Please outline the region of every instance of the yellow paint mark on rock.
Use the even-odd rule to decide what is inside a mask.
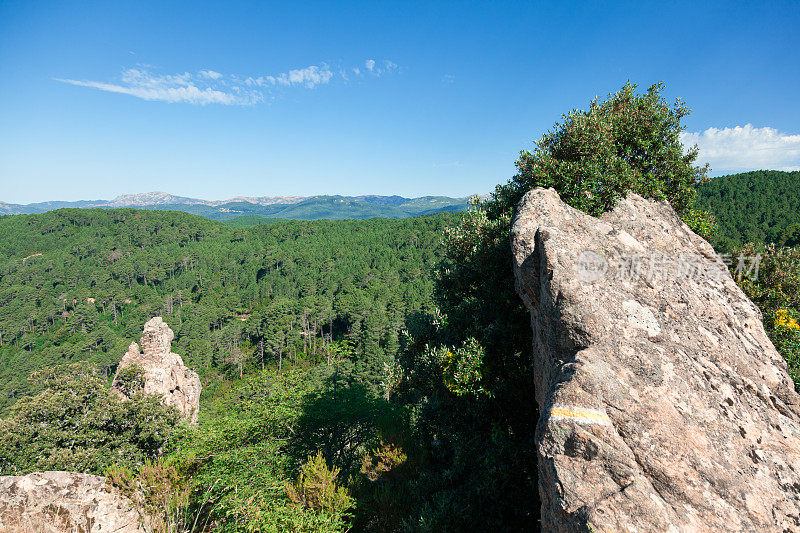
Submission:
[[[611,425],[611,420],[606,414],[599,410],[573,406],[555,405],[550,411],[550,418],[554,420],[571,420],[578,423],[590,424]]]

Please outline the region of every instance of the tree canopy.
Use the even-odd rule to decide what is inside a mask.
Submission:
[[[19,398],[38,391],[37,384],[25,378],[40,368],[78,361],[92,362],[109,376],[130,342],[139,339],[144,321],[161,315],[177,334],[172,348],[202,374],[211,370],[240,375],[246,370],[296,360],[298,350],[313,360],[328,359],[333,340],[351,345],[362,366],[377,379],[386,361],[397,355],[406,317],[432,309],[432,269],[441,256],[441,231],[459,218],[454,214],[399,220],[285,222],[240,229],[182,213],[157,211],[65,209],[44,214],[0,217],[0,411]]]
[[[762,243],[771,243],[781,246],[800,246],[800,171],[789,172],[761,170],[717,177],[698,185],[699,204],[714,214],[718,224],[718,233],[712,242],[718,249],[729,251],[742,246],[749,242]]]

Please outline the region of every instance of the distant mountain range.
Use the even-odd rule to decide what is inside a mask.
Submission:
[[[182,211],[221,221],[228,221],[242,216],[308,220],[323,219],[359,219],[376,217],[393,218],[402,218],[448,211],[460,211],[467,208],[467,198],[456,198],[440,196],[428,196],[416,198],[371,195],[359,196],[319,196],[237,197],[226,200],[213,201],[177,196],[162,192],[153,192],[118,196],[112,200],[89,200],[70,202],[55,201],[35,203],[25,205],[0,202],[0,215],[41,213],[62,208],[128,208]]]

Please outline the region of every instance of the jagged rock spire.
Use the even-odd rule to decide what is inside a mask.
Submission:
[[[127,352],[121,360],[111,387],[124,397],[126,393],[119,384],[118,379],[122,370],[133,365],[143,368],[144,393],[160,395],[164,404],[176,407],[186,420],[192,423],[197,423],[199,410],[199,400],[201,389],[201,383],[197,374],[184,365],[182,358],[171,351],[171,343],[174,338],[174,333],[161,317],[154,317],[145,324],[141,341],[141,352],[139,343],[132,342]]]

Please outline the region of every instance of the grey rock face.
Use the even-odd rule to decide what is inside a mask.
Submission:
[[[789,378],[786,365],[765,334],[758,309],[744,295],[710,245],[689,230],[667,203],[651,202],[632,194],[599,220],[565,205],[553,190],[534,189],[524,196],[511,226],[517,290],[530,312],[534,339],[536,397],[541,413],[537,428],[542,524],[545,531],[800,531],[800,400]]]
[[[182,358],[177,354],[171,352],[171,343],[174,338],[174,333],[160,317],[155,317],[145,324],[142,339],[142,351],[137,343],[132,343],[120,362],[111,388],[124,397],[124,393],[117,385],[117,378],[121,370],[135,364],[144,370],[144,393],[149,394],[161,395],[165,404],[175,406],[187,421],[197,424],[199,409],[199,400],[202,386],[197,374],[184,365]]]
[[[140,526],[140,519],[130,500],[108,486],[104,477],[67,472],[49,471],[20,476],[0,476],[0,531],[7,533],[41,532],[46,533],[74,532],[97,533],[111,532],[118,533],[145,533],[145,528]]]

